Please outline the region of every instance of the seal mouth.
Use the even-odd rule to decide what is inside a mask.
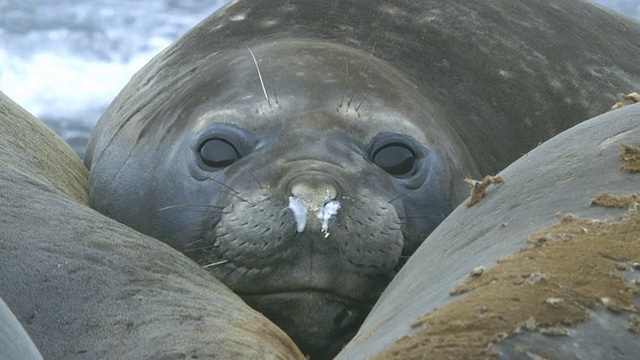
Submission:
[[[290,289],[272,290],[257,292],[236,292],[236,294],[244,298],[260,298],[281,297],[296,298],[300,300],[307,300],[309,301],[327,299],[340,299],[347,302],[364,303],[372,302],[376,301],[380,294],[377,294],[378,296],[356,297],[331,289],[325,288],[321,289],[317,288],[303,288]]]
[[[260,311],[279,325],[284,325],[285,331],[289,328],[288,322],[305,323],[311,320],[315,324],[325,323],[333,329],[326,333],[330,333],[338,329],[344,329],[362,321],[364,316],[371,310],[377,298],[360,299],[342,295],[330,290],[306,289],[302,288],[298,290],[277,291],[261,293],[243,294],[238,294],[247,304]]]
[[[287,317],[287,313],[297,313],[302,309],[306,309],[302,312],[309,316],[318,317],[317,321],[322,321],[323,317],[326,316],[325,321],[332,318],[344,316],[344,312],[349,313],[349,319],[354,314],[366,315],[371,309],[378,297],[356,298],[339,294],[334,291],[329,290],[307,289],[302,288],[297,290],[275,291],[261,293],[237,294],[251,306],[264,313],[269,317],[275,319]],[[339,327],[347,326],[352,321],[347,321],[346,323],[342,323]]]
[[[375,299],[367,300],[358,300],[336,294],[334,290],[321,289],[306,287],[296,289],[241,295],[242,299],[249,305],[267,317],[289,335],[305,353],[318,355],[323,354],[337,354],[343,344],[353,337],[375,303]],[[330,358],[327,356],[318,356],[322,358]]]

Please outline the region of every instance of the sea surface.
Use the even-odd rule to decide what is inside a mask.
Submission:
[[[89,134],[101,114],[134,73],[160,51],[193,26],[224,4],[223,0],[0,0],[0,90],[42,120],[62,137],[82,157]],[[640,0],[601,0],[597,2],[636,19],[640,19]]]

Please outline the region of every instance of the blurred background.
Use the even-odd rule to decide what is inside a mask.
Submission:
[[[15,0],[0,0],[0,90],[30,112],[44,121],[67,141],[82,158],[89,133],[104,110],[135,72],[160,51],[197,23],[224,4],[225,0]],[[640,0],[599,0],[596,2],[629,16],[640,20]]]

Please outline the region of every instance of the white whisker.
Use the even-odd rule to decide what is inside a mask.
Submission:
[[[249,47],[247,47],[252,57],[256,67],[259,77],[263,92],[268,103],[270,107],[271,105],[270,100],[268,95],[266,89],[257,60],[253,53]]]
[[[219,265],[224,264],[228,262],[228,260],[223,260],[216,262],[202,266],[202,267],[206,269],[207,268]]]

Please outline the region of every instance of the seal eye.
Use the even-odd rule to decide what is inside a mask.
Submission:
[[[199,152],[202,162],[208,166],[215,168],[221,168],[229,166],[240,158],[239,154],[235,146],[229,142],[225,140],[217,138],[206,140],[200,147]]]
[[[416,160],[416,156],[413,150],[408,145],[401,143],[389,143],[381,147],[374,152],[372,156],[372,161],[377,165],[390,174],[396,176],[408,175],[413,168]]]

